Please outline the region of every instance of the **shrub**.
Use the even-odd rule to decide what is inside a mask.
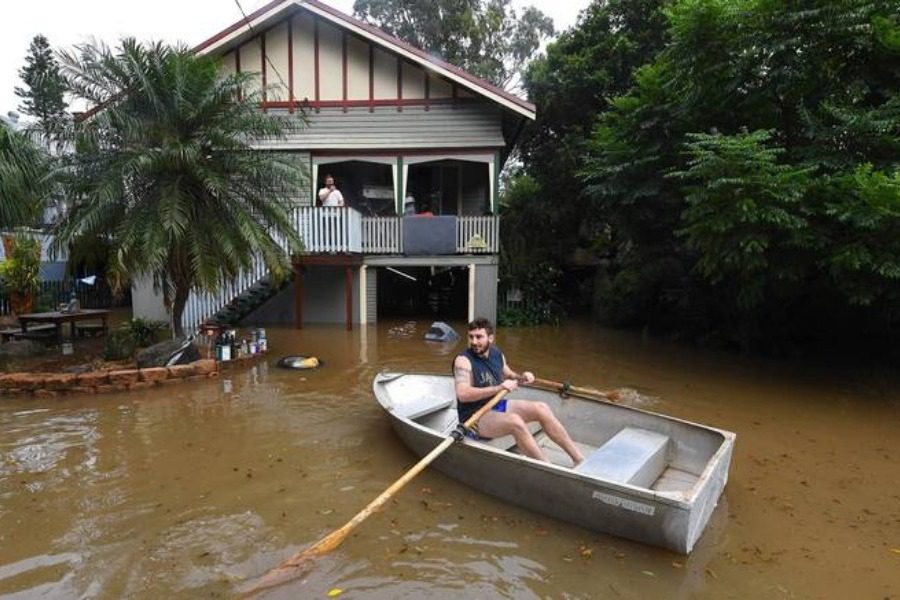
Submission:
[[[158,341],[160,332],[166,330],[167,326],[166,322],[140,318],[133,318],[119,326],[121,329],[129,332],[133,338],[135,343],[139,347],[147,347],[152,345]]]
[[[137,347],[133,334],[127,329],[118,328],[111,331],[107,339],[104,354],[104,360],[122,360],[130,358],[134,355]]]

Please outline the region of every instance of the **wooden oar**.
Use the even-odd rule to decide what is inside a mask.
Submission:
[[[266,573],[246,594],[253,594],[260,591],[286,582],[298,576],[297,571],[304,563],[313,558],[327,553],[339,546],[351,531],[385,503],[456,441],[461,438],[451,434],[428,454],[344,525],[306,549],[297,553],[286,561]],[[496,394],[463,424],[467,430],[504,398],[508,391],[504,389]]]
[[[600,399],[615,402],[621,398],[621,394],[615,390],[604,391],[587,388],[572,386],[566,382],[557,382],[543,379],[535,378],[534,382],[530,385],[555,391],[561,394],[565,394],[590,399]]]

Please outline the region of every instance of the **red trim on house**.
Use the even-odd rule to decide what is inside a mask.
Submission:
[[[266,37],[268,30],[259,33],[259,41],[261,56],[261,96],[262,100],[261,104],[263,112],[267,112],[266,102],[267,104],[267,83],[266,50]]]
[[[294,258],[294,263],[305,266],[358,266],[362,264],[362,254],[354,253],[343,253],[339,254],[306,254],[300,255]]]
[[[369,54],[369,104],[370,112],[374,112],[374,45],[368,42]]]
[[[319,19],[314,17],[314,70],[315,92],[315,101],[317,104],[320,100],[320,77],[319,44]],[[316,109],[318,113],[318,105]]]
[[[402,59],[398,56],[396,61],[397,65],[396,67],[397,71],[397,111],[402,113],[402,102],[403,98],[402,91]]]
[[[251,22],[268,11],[290,0],[273,0],[273,1],[256,10],[244,19],[243,18],[230,26],[201,43],[193,48],[193,52],[198,52],[226,37],[235,31],[244,28],[248,22]]]
[[[464,155],[469,154],[473,155],[492,154],[501,147],[470,148],[465,147],[463,148],[413,148],[379,149],[375,150],[355,149],[316,150],[311,152],[311,157],[352,156],[392,157],[401,154],[405,156],[423,156],[453,154],[456,155]]]
[[[236,74],[240,74],[241,70],[240,51],[242,46],[238,45],[234,50],[235,56],[235,70]],[[241,88],[238,91],[238,100],[242,99],[243,95]]]
[[[312,108],[318,110],[322,108],[345,107],[350,108],[365,107],[396,106],[400,108],[408,106],[448,105],[455,103],[452,99],[436,98],[438,99],[409,99],[397,100],[393,99],[353,100],[325,100],[316,102],[307,100],[283,101],[272,101],[264,103],[266,108]],[[477,99],[465,99],[469,102],[477,102]]]
[[[519,97],[465,71],[458,67],[433,56],[422,50],[406,42],[388,34],[374,26],[339,11],[318,0],[304,0],[305,3],[331,15],[342,21],[365,30],[391,45],[400,47],[427,62],[441,67],[450,71],[476,86],[489,91],[532,112],[535,112],[535,105],[523,100]]]
[[[347,112],[348,88],[348,59],[347,36],[346,32],[342,32],[342,90],[343,112]]]
[[[288,40],[287,46],[288,50],[288,92],[290,105],[289,108],[289,113],[293,114],[295,110],[294,79],[293,58],[293,15],[291,15],[288,20],[287,26]]]
[[[359,20],[327,5],[318,0],[303,0],[303,4],[308,5],[328,14],[338,20],[363,30],[384,42],[388,46],[398,47],[413,54],[423,61],[440,67],[449,71],[477,87],[490,92],[530,112],[535,112],[535,105],[522,99],[517,96],[467,72],[458,67],[433,56],[422,50],[386,33],[374,26]],[[194,48],[194,52],[199,52],[245,26],[247,22],[251,22],[262,15],[281,4],[297,4],[297,0],[274,0],[256,11],[217,34],[206,40]]]

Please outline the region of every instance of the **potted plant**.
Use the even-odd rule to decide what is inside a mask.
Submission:
[[[10,307],[13,313],[18,314],[29,313],[32,309],[35,295],[39,288],[40,255],[41,249],[39,241],[24,235],[16,235],[6,259],[0,266],[0,273],[10,297]]]

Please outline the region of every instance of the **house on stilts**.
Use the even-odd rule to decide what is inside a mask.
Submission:
[[[262,261],[215,294],[193,294],[186,307],[182,323],[187,330],[212,320],[305,324],[324,323],[366,324],[387,316],[431,315],[442,320],[462,320],[481,315],[496,319],[499,254],[498,184],[500,171],[525,123],[535,117],[535,107],[526,101],[317,0],[275,0],[195,47],[196,53],[220,56],[222,72],[252,72],[264,92],[261,109],[272,113],[305,115],[309,123],[286,139],[261,144],[261,149],[290,153],[308,169],[308,193],[294,199],[293,220],[306,248],[294,261],[293,279],[280,286],[272,286]],[[161,298],[149,285],[136,284],[132,294],[135,316],[165,318]],[[344,208],[318,207],[316,198],[327,174],[333,176],[346,201]],[[431,211],[433,217],[411,216],[412,208]]]

